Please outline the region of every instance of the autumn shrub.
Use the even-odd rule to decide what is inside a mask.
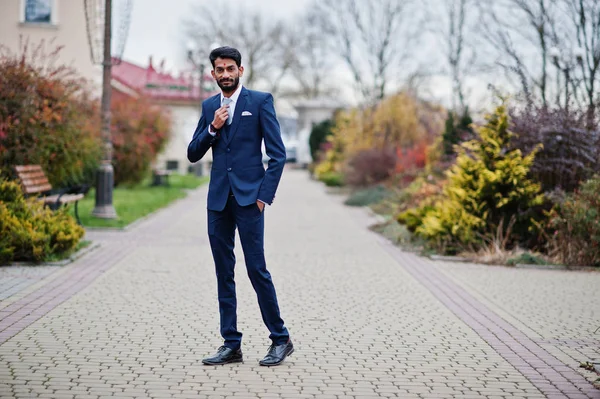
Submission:
[[[356,153],[350,158],[345,166],[345,170],[346,182],[353,186],[364,187],[381,182],[389,178],[394,172],[396,164],[396,153],[393,148],[371,149],[362,150]]]
[[[32,50],[26,44],[20,55],[14,55],[4,48],[0,48],[0,172],[7,176],[14,176],[14,166],[20,164],[40,164],[54,187],[59,187],[90,180],[101,156],[101,151],[98,131],[98,114],[97,103],[91,100],[87,84],[70,68],[63,66],[53,66],[60,48],[44,56],[43,44]]]
[[[393,176],[400,181],[402,185],[406,185],[416,178],[422,171],[426,164],[428,144],[425,140],[420,140],[409,146],[395,148],[376,148],[359,151],[352,156],[347,162],[344,169],[347,183],[353,186],[364,187],[382,182],[387,180]]]
[[[325,150],[321,155],[319,162],[314,169],[314,174],[317,179],[322,180],[324,176],[341,176],[343,165],[345,158],[345,143],[341,135],[337,134],[333,134],[327,137],[326,142],[320,146]]]
[[[426,213],[432,210],[437,201],[441,200],[444,187],[446,181],[442,179],[435,179],[430,176],[427,177],[419,176],[406,187],[402,191],[402,198],[397,207],[398,222],[407,225],[409,231],[414,232],[421,224],[421,222]]]
[[[513,148],[518,148],[525,152],[529,152],[541,143],[542,147],[537,154],[531,169],[531,176],[537,181],[541,183],[544,191],[551,191],[557,188],[570,192],[577,188],[580,183],[590,178],[595,174],[600,173],[600,131],[596,125],[589,128],[587,115],[586,111],[540,108],[531,107],[527,108],[511,108],[511,128],[516,134],[511,144]]]
[[[56,211],[52,211],[39,200],[25,198],[18,183],[6,180],[0,180],[0,264],[5,264],[16,261],[41,262],[51,257],[67,254],[75,248],[84,234],[84,230],[68,213],[66,207]]]
[[[427,146],[439,136],[443,128],[443,113],[441,108],[420,100],[408,93],[402,92],[384,99],[374,106],[350,109],[336,114],[335,122],[326,141],[330,146],[328,151],[315,168],[315,175],[332,172],[343,173],[348,184],[361,187],[378,183],[391,177],[398,172],[397,167],[408,176],[425,164]],[[399,154],[402,156],[398,165]]]
[[[432,172],[428,166],[432,161],[431,153],[435,142],[431,143],[427,140],[420,140],[411,146],[396,149],[396,164],[394,172],[395,177],[400,186],[401,187],[405,187],[420,176],[426,173],[428,174]]]
[[[171,126],[171,117],[165,109],[151,104],[146,99],[120,96],[111,102],[111,132],[114,151],[113,160],[115,173],[114,177],[116,185],[124,183],[132,184],[139,183],[146,175],[152,163],[166,144],[170,134]]]
[[[581,184],[576,191],[568,195],[553,208],[549,215],[549,219],[546,229],[549,233],[547,238],[549,251],[559,263],[569,265],[600,266],[600,176],[596,176]]]
[[[432,143],[427,146],[425,150],[425,161],[424,172],[428,174],[443,175],[444,171],[448,169],[454,161],[448,162],[446,157],[443,151],[443,140],[441,136],[434,139]]]
[[[422,140],[431,142],[443,131],[443,120],[441,108],[420,100],[407,93],[399,93],[382,100],[376,105],[364,108],[355,108],[337,113],[331,135],[326,141],[334,144],[332,150],[340,154],[336,162],[343,164],[357,153],[365,150],[407,148]]]
[[[396,151],[396,160],[395,173],[399,174],[422,169],[426,166],[428,143],[424,141],[420,141],[409,147],[399,148]]]
[[[496,235],[498,228],[511,226],[511,237],[509,244],[518,243],[527,233],[532,224],[531,217],[531,209],[542,204],[543,196],[539,194],[540,186],[528,177],[529,169],[534,160],[535,151],[524,157],[519,149],[509,149],[513,134],[508,130],[509,119],[504,106],[499,106],[494,113],[487,117],[487,125],[477,128],[477,138],[459,145],[456,163],[447,173],[448,182],[444,186],[440,200],[426,199],[415,209],[410,209],[400,214],[398,218],[419,236],[428,241],[430,245],[446,252],[452,253],[467,248],[475,249],[486,244],[486,240]]]
[[[84,182],[91,183],[95,177],[96,170],[103,153],[100,130],[99,98],[92,98],[89,82],[85,82],[73,69],[65,66],[56,66],[56,60],[61,50],[60,46],[46,55],[43,42],[33,49],[26,43],[17,56],[4,48],[0,48],[0,171],[6,176],[14,176],[14,166],[21,164],[40,164],[53,186],[57,188]],[[111,131],[115,172],[115,183],[139,183],[167,141],[171,125],[170,115],[162,109],[152,105],[144,98],[114,97],[111,106]]]
[[[434,137],[438,136],[443,128],[443,121],[441,117],[441,111],[407,93],[400,93],[384,99],[375,106],[361,110],[356,109],[341,114],[336,123],[333,135],[340,135],[345,144],[346,153],[350,156],[361,150],[379,148],[408,148],[420,141],[432,141]]]

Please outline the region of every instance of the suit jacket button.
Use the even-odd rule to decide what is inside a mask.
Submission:
[[[226,169],[230,172],[231,170],[232,172],[232,168],[231,168]]]
[[[229,148],[227,148],[227,152],[230,152],[232,150]]]

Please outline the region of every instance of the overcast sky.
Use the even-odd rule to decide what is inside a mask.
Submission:
[[[167,69],[174,72],[190,68],[185,59],[185,47],[186,39],[183,32],[182,21],[190,16],[195,4],[217,4],[212,0],[133,0],[133,6],[129,30],[123,58],[128,61],[144,66],[148,65],[149,56],[153,57],[154,65],[158,65],[164,58]],[[250,9],[254,8],[266,16],[271,16],[290,20],[311,4],[313,0],[230,0],[226,3],[233,9],[240,7]],[[447,78],[438,76],[429,79],[429,99],[436,101],[440,101],[449,105],[451,89],[450,84]],[[487,95],[484,82],[476,82],[475,101],[479,103],[481,95]],[[112,0],[115,12],[115,29],[119,23],[119,5],[125,0]],[[119,39],[116,28],[113,40],[115,47]],[[344,87],[351,85],[351,81],[347,80]],[[433,43],[428,43],[427,48],[432,48]]]
[[[152,55],[156,63],[165,57],[167,64],[183,69],[182,47],[185,43],[181,21],[188,16],[192,9],[192,5],[202,3],[214,4],[214,1],[200,0],[133,0],[133,8],[130,28],[123,59],[147,66],[149,56]],[[242,5],[246,8],[254,7],[268,16],[291,17],[309,5],[310,0],[229,0],[227,4],[234,8]],[[118,10],[118,0],[114,2],[116,11]],[[114,40],[119,40],[115,36]]]

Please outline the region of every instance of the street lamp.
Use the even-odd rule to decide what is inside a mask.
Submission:
[[[201,106],[203,101],[204,93],[204,82],[205,70],[207,66],[205,59],[208,55],[201,49],[196,47],[195,43],[190,40],[187,44],[187,53],[188,59],[194,68],[199,71],[199,86],[200,108],[201,113]],[[210,48],[213,49],[218,47],[218,44],[213,42]]]
[[[199,74],[199,83],[200,115],[202,111],[202,105],[204,94],[204,80],[205,72],[207,65],[205,60],[208,56],[204,50],[197,48],[194,42],[191,40],[186,44],[187,50],[187,55],[188,59],[194,68],[198,70]],[[214,49],[220,46],[216,42],[212,42],[209,49]]]
[[[206,65],[203,59],[203,52],[196,48],[195,43],[190,40],[187,44],[187,53],[188,59],[194,68],[199,70],[199,98],[200,116],[202,112],[203,93],[204,94],[203,88],[203,84],[204,76]]]
[[[114,219],[118,216],[113,205],[113,196],[114,170],[112,164],[112,152],[113,148],[112,144],[110,127],[111,121],[110,109],[111,95],[111,74],[112,60],[111,56],[112,14],[112,0],[105,0],[103,55],[103,81],[101,107],[102,122],[103,154],[102,162],[97,171],[96,195],[95,207],[91,214],[99,218],[110,219]]]
[[[199,98],[200,118],[202,115],[202,105],[204,98],[204,82],[205,70],[207,66],[206,61],[205,61],[208,57],[205,51],[201,49],[196,47],[195,43],[191,40],[186,44],[187,52],[187,57],[189,61],[195,69],[199,71]],[[202,177],[203,171],[202,164],[199,164],[196,168],[196,174]],[[217,48],[219,46],[213,42],[211,45],[211,49]]]

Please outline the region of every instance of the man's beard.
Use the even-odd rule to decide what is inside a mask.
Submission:
[[[222,82],[222,79],[221,81],[217,81],[217,83],[221,90],[226,93],[230,93],[234,92],[237,88],[239,84],[239,77],[237,77],[233,79],[228,79],[225,83],[229,83],[233,80],[233,85],[229,86],[225,86]]]

